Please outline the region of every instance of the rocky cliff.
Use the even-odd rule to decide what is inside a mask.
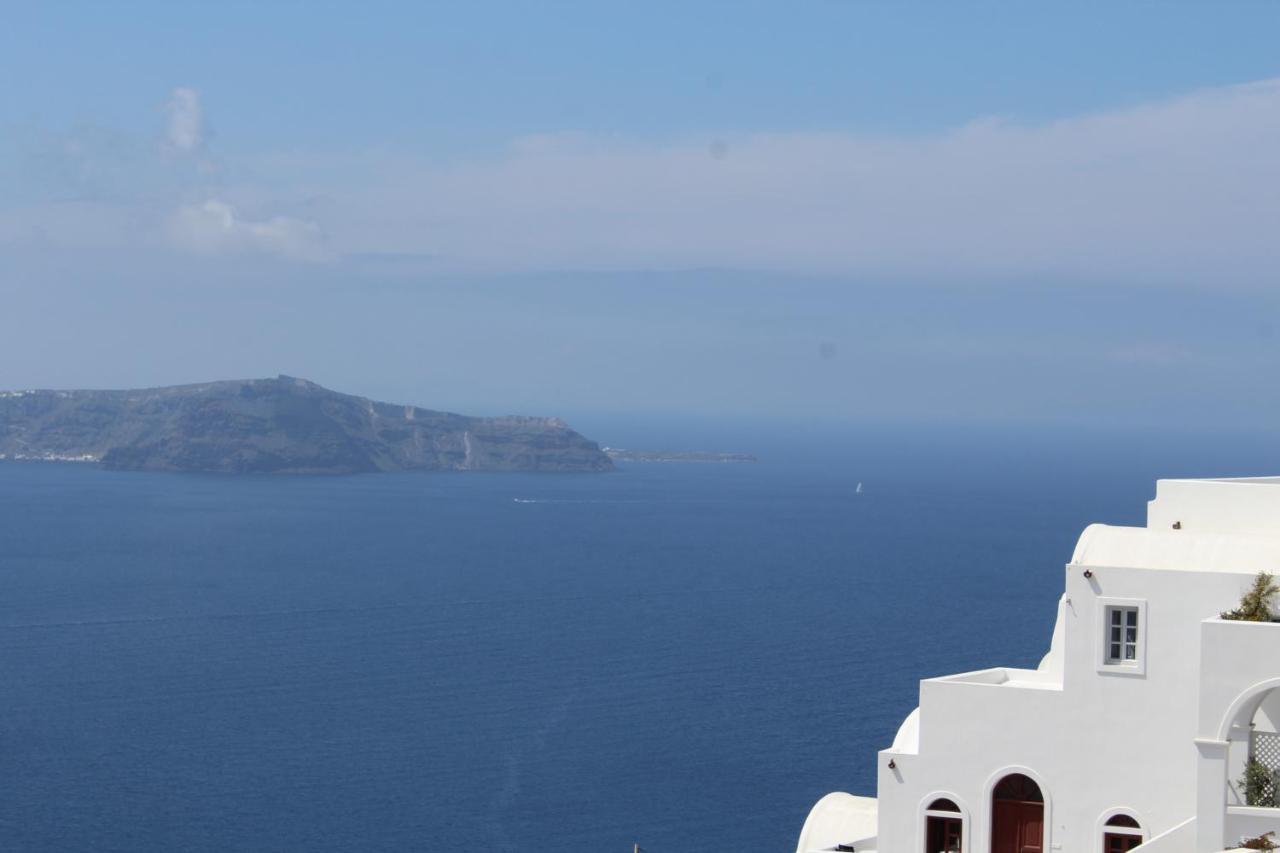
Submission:
[[[319,474],[409,470],[510,471],[606,471],[613,465],[599,447],[557,419],[526,417],[481,418],[386,403],[334,392],[306,380],[283,376],[272,379],[232,381],[128,391],[0,391],[0,458],[93,460],[109,468],[125,470]]]

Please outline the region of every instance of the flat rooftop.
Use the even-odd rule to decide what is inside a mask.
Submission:
[[[1155,498],[1148,505],[1147,528],[1153,530],[1175,530],[1200,533],[1247,533],[1266,536],[1280,535],[1280,487],[1280,476],[1260,476],[1240,478],[1170,479],[1157,481]]]

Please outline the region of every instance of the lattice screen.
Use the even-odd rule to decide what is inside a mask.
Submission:
[[[1254,758],[1273,771],[1280,771],[1280,734],[1269,732],[1253,731],[1252,736],[1251,752]]]
[[[1251,757],[1265,766],[1271,773],[1271,782],[1260,794],[1259,801],[1268,804],[1277,802],[1277,778],[1280,774],[1280,734],[1269,732],[1253,731],[1251,735],[1250,751]]]

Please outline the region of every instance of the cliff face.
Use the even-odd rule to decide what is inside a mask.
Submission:
[[[93,459],[112,469],[241,473],[344,473],[409,470],[541,471],[606,471],[613,464],[597,445],[555,418],[478,418],[375,401],[334,392],[305,380],[282,376],[274,379],[231,381],[130,391],[48,391],[0,392],[0,455],[9,458]]]

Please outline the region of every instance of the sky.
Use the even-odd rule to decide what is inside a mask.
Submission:
[[[638,3],[6,3],[0,49],[0,387],[132,387],[286,373],[355,393],[465,412],[862,421],[1276,425],[1280,419],[1273,381],[1280,366],[1280,53],[1280,3],[664,2]]]

